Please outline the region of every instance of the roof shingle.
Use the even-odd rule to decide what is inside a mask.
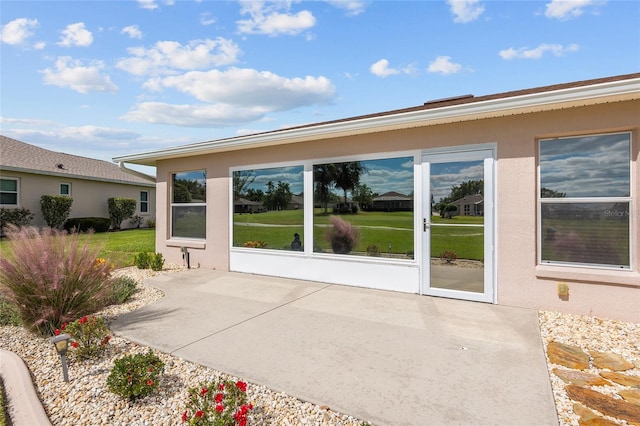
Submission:
[[[155,179],[150,176],[146,178],[141,175],[130,173],[122,169],[116,164],[100,160],[47,150],[33,145],[0,135],[0,170],[14,171],[59,176],[65,176],[72,178],[103,181],[149,186],[155,186]]]

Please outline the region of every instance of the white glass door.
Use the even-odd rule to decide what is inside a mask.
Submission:
[[[491,148],[474,150],[427,153],[422,156],[424,205],[423,212],[423,264],[422,293],[428,295],[495,303],[494,262],[494,235],[493,186],[494,152]]]

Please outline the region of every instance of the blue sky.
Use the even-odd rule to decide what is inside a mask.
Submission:
[[[466,94],[482,95],[640,71],[640,2],[595,0],[501,1],[227,1],[150,0],[128,1],[1,1],[0,6],[0,122],[2,134],[52,150],[106,160],[114,156],[419,105],[430,100]]]

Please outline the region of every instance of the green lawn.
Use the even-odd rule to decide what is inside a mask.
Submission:
[[[114,264],[116,268],[119,268],[132,265],[133,257],[137,254],[144,251],[149,252],[155,252],[155,229],[135,229],[116,232],[97,233],[90,235],[82,235],[81,239],[89,239],[91,247],[101,247],[100,256]],[[7,246],[7,240],[3,238],[0,242],[0,251],[5,250]]]
[[[361,211],[356,214],[340,216],[360,229],[360,242],[354,251],[364,253],[368,246],[376,245],[381,253],[412,256],[414,245],[413,223],[414,217],[412,212],[367,212]],[[302,210],[286,210],[252,214],[234,214],[233,245],[240,248],[246,241],[262,241],[267,243],[267,248],[289,250],[294,233],[299,233],[305,245],[311,243],[303,234],[304,215]],[[483,227],[437,226],[441,225],[483,225],[484,217],[455,217],[447,220],[434,215],[431,220],[436,226],[431,227],[432,243],[431,257],[438,257],[444,251],[453,251],[460,258],[478,260],[483,260]],[[330,223],[329,218],[330,214],[324,214],[322,209],[316,209],[314,219],[314,251],[331,252],[330,245],[324,238],[326,230]]]

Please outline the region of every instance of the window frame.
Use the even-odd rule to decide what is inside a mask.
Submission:
[[[198,168],[200,169],[195,169],[176,171],[170,173],[169,198],[170,201],[169,206],[169,222],[168,220],[169,227],[170,239],[190,240],[201,241],[206,241],[207,237],[206,227],[207,207],[206,193],[207,179],[207,172],[206,168]],[[194,172],[200,172],[204,173],[205,185],[205,201],[197,203],[174,203],[174,176],[183,173],[192,173]],[[174,233],[174,222],[173,217],[174,211],[174,207],[204,207],[204,217],[205,229],[202,237],[192,237],[176,235]]]
[[[63,196],[67,196],[71,197],[72,195],[72,184],[69,182],[60,182],[59,185],[59,195]],[[68,190],[68,193],[64,194],[62,189],[64,185],[65,186],[66,186]]]
[[[15,181],[16,183],[16,190],[14,191],[8,191],[0,190],[0,194],[5,194],[3,193],[11,194],[15,194],[16,202],[15,204],[5,204],[0,202],[0,206],[5,207],[19,207],[20,205],[20,180],[21,179],[12,177],[2,176],[0,180],[8,180]],[[1,201],[1,196],[0,199]]]
[[[145,190],[141,190],[140,192],[139,190],[139,212],[148,214],[149,212],[149,191]],[[142,200],[142,194],[145,193],[146,195],[146,200]],[[143,209],[143,204],[145,207],[144,211]]]
[[[536,194],[537,214],[536,223],[537,229],[536,233],[537,245],[537,265],[542,266],[550,266],[605,270],[615,270],[632,272],[634,268],[634,237],[633,233],[634,201],[633,156],[633,135],[631,131],[620,131],[616,132],[609,132],[580,134],[558,137],[537,138],[537,183]],[[558,198],[541,196],[542,183],[541,156],[541,146],[544,141],[560,141],[564,139],[593,138],[600,136],[611,136],[613,135],[627,135],[629,143],[629,161],[628,165],[629,187],[629,195],[607,197],[601,196],[581,197],[566,197]],[[544,231],[542,227],[542,208],[544,204],[609,204],[612,203],[628,203],[628,241],[629,245],[628,260],[628,265],[569,262],[554,260],[542,260],[542,245],[544,237]]]

